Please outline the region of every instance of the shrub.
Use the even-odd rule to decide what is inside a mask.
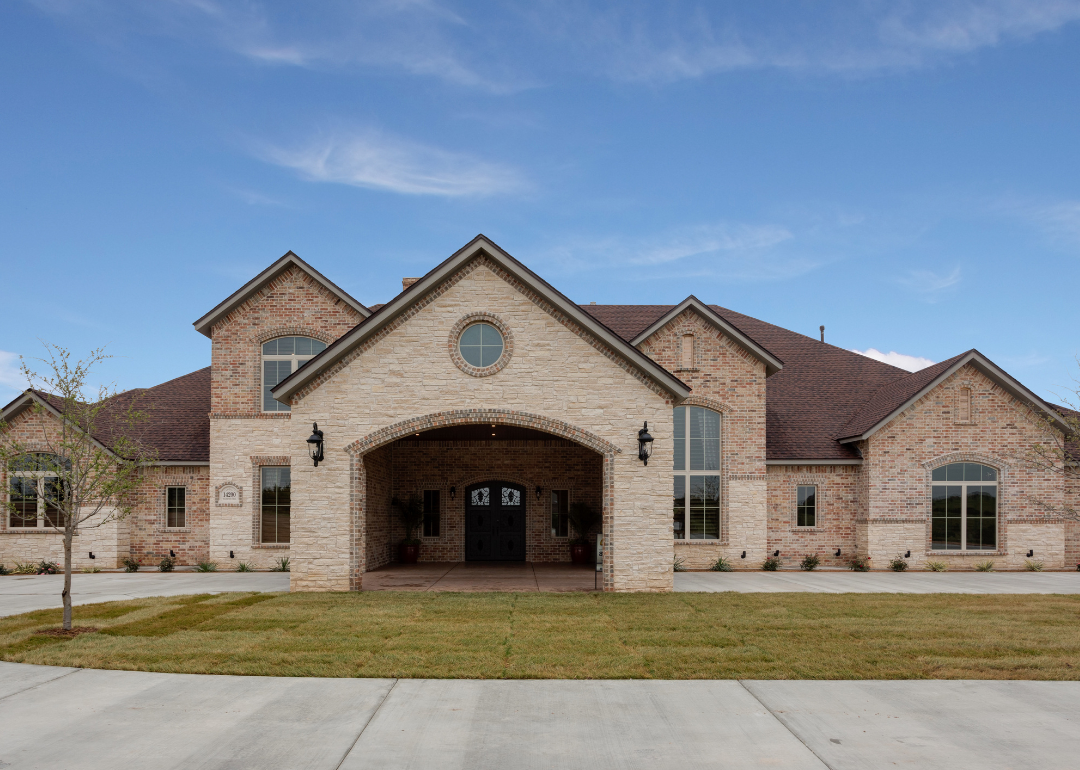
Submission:
[[[249,562],[245,561],[238,562],[236,572],[251,572],[255,571],[253,566]]]
[[[1044,562],[1027,559],[1025,562],[1025,569],[1028,571],[1039,572],[1043,571],[1044,567]]]
[[[196,567],[196,571],[205,573],[210,572],[217,572],[217,563],[212,561],[199,561]]]
[[[93,574],[102,572],[101,568],[94,566],[90,566],[82,568],[81,572],[85,574]]]
[[[271,571],[278,572],[290,572],[290,561],[289,557],[281,557],[271,569]]]
[[[994,572],[994,562],[991,560],[984,561],[975,563],[974,568],[976,571],[983,572]]]
[[[734,570],[730,562],[724,557],[720,555],[710,567],[711,571],[730,572]]]
[[[815,554],[811,555],[807,555],[800,563],[800,568],[805,571],[811,571],[817,568],[820,563],[820,557]]]
[[[896,572],[902,572],[908,570],[908,563],[902,556],[898,555],[889,562],[890,569]]]
[[[762,562],[761,569],[765,571],[776,571],[780,568],[781,561],[779,557],[769,556]]]
[[[942,561],[928,561],[926,564],[926,569],[930,571],[937,572],[943,572],[947,571],[947,564]]]
[[[57,574],[62,570],[56,562],[49,562],[42,559],[36,567],[36,574],[48,574],[50,575]]]
[[[685,561],[683,557],[676,555],[673,560],[673,572],[686,572]]]
[[[123,559],[122,562],[125,568],[125,572],[133,573],[138,571],[141,565],[138,559],[133,558],[129,556]]]
[[[175,564],[175,559],[170,556],[164,556],[159,563],[159,571],[164,572],[169,572],[173,571]]]
[[[0,576],[5,575],[9,575],[11,574],[11,570],[5,568],[4,564],[0,564]]]
[[[870,560],[868,556],[855,556],[849,563],[849,567],[852,571],[861,572],[866,572],[870,571]]]
[[[22,563],[16,562],[15,566],[11,573],[18,575],[32,575],[37,573],[37,565],[32,563]]]

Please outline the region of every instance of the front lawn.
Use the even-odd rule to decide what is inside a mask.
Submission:
[[[69,640],[34,632],[60,624],[59,609],[0,619],[0,659],[19,662],[81,667],[193,673],[338,677],[878,679],[917,678],[1080,679],[1080,596],[1040,595],[734,594],[481,594],[372,592],[324,594],[229,594],[149,599],[76,607],[74,625],[100,629]]]

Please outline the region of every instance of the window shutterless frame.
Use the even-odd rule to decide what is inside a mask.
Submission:
[[[289,412],[291,407],[274,399],[271,393],[272,389],[315,355],[325,350],[326,344],[318,340],[306,337],[281,337],[263,343],[261,350],[262,384],[261,409],[265,412]]]
[[[677,407],[673,410],[674,428],[673,538],[680,540],[716,540],[720,538],[721,480],[720,474],[721,426],[721,414],[702,407]]]
[[[8,476],[9,528],[64,527],[65,519],[57,504],[63,495],[63,485],[57,474],[62,465],[70,471],[70,464],[53,455],[43,454],[32,454],[17,458],[9,467]]]
[[[186,527],[186,486],[171,486],[165,488],[166,517],[165,528],[178,529]]]
[[[931,547],[933,551],[977,552],[997,550],[998,474],[994,468],[979,463],[953,463],[933,470],[931,485]]]
[[[291,534],[291,468],[284,466],[266,466],[261,468],[261,479],[260,542],[266,544],[289,544]]]
[[[798,485],[796,500],[796,527],[817,527],[817,485]]]
[[[423,521],[422,525],[423,537],[428,538],[437,538],[440,536],[441,524],[441,517],[440,490],[425,490],[423,494]]]
[[[569,509],[569,494],[568,490],[551,490],[551,529],[552,537],[559,538],[565,538],[569,537],[568,509]]]

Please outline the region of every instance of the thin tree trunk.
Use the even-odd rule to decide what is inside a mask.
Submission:
[[[70,528],[66,528],[64,539],[64,585],[62,594],[63,604],[63,630],[70,630],[72,626],[71,579],[72,575],[72,535]]]

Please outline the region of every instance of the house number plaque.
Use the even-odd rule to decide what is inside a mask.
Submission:
[[[233,484],[225,484],[218,489],[218,506],[241,506],[241,493],[239,487]]]

